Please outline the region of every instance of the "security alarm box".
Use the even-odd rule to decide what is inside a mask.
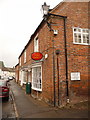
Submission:
[[[57,35],[58,34],[58,30],[54,30],[54,35]]]

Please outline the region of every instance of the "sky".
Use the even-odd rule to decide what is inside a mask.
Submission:
[[[3,61],[6,67],[14,67],[18,62],[18,58],[20,54],[29,40],[31,35],[32,35],[42,20],[43,18],[43,16],[42,12],[41,7],[45,1],[46,2],[48,6],[49,4],[51,9],[53,8],[63,0],[0,0],[0,61]]]

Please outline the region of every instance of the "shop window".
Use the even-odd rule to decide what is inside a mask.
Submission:
[[[42,91],[42,78],[41,71],[41,67],[33,67],[32,70],[32,89],[39,91]]]

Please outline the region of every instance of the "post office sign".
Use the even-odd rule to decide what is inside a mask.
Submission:
[[[31,54],[31,57],[32,59],[38,61],[36,60],[41,60],[43,57],[42,53],[38,52],[35,52]]]

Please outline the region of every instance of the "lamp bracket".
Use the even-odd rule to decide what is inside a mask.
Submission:
[[[50,29],[50,31],[55,31],[51,28],[51,24],[47,21],[46,21],[48,26]]]

